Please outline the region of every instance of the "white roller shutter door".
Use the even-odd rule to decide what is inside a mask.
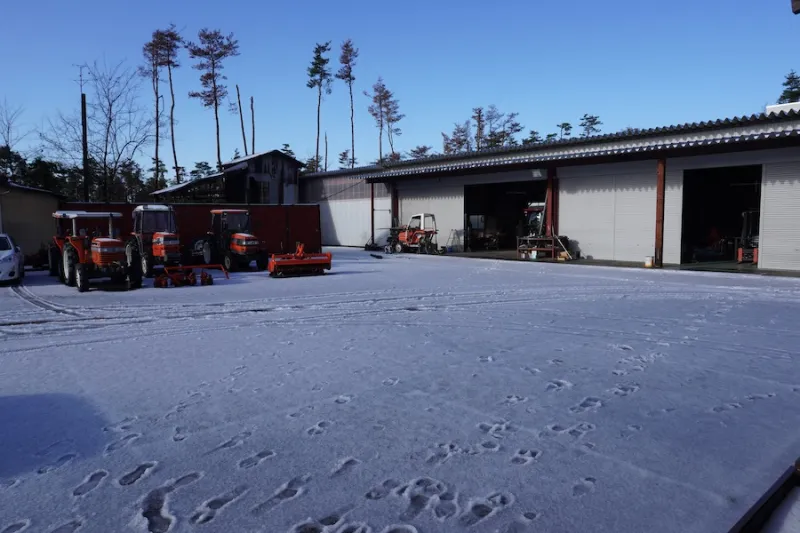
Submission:
[[[663,262],[667,264],[676,265],[680,264],[681,254],[683,188],[683,170],[679,168],[671,168],[669,160],[666,169],[664,224],[663,251]]]
[[[582,257],[603,260],[643,262],[647,256],[653,256],[655,241],[656,177],[656,161],[637,163],[559,168],[559,233],[568,236],[580,250]]]
[[[800,270],[800,162],[766,163],[763,168],[759,246],[759,267],[764,269],[787,270]]]
[[[363,199],[340,200],[330,200],[319,202],[320,210],[322,237],[323,246],[363,246],[369,241],[371,234],[370,199]],[[388,197],[375,198],[375,240],[380,244],[384,244],[391,222],[390,209],[392,200]]]

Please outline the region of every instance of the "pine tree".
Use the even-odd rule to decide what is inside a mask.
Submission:
[[[800,76],[792,69],[785,77],[783,84],[782,84],[784,88],[777,102],[778,104],[782,104],[800,101]]]
[[[167,68],[169,86],[171,98],[170,113],[170,133],[174,167],[176,178],[176,183],[180,183],[184,173],[178,163],[175,134],[175,95],[173,81],[173,69],[179,68],[178,54],[183,45],[183,39],[176,29],[173,23],[166,30],[157,30],[161,52],[161,65]]]
[[[199,31],[198,35],[199,43],[190,42],[186,44],[190,57],[200,61],[192,67],[203,72],[200,77],[200,81],[203,88],[201,91],[193,91],[189,93],[190,98],[200,99],[204,107],[213,108],[215,117],[216,130],[217,162],[218,169],[222,168],[219,119],[219,104],[228,96],[227,88],[222,82],[228,78],[220,73],[224,67],[223,63],[226,59],[239,55],[238,40],[234,39],[232,33],[225,36],[218,30],[211,30],[204,28]]]
[[[409,151],[409,156],[413,159],[418,159],[428,157],[432,154],[432,147],[425,145],[420,145]]]
[[[296,159],[296,156],[293,150],[291,149],[289,144],[285,143],[281,147],[280,151],[286,155],[288,156]]]
[[[475,146],[476,150],[480,150],[485,147],[485,127],[486,127],[484,115],[484,111],[482,107],[475,107],[473,111],[472,119],[475,123]]]
[[[308,88],[316,88],[318,93],[317,112],[317,121],[316,144],[315,159],[317,167],[319,167],[320,157],[320,137],[321,115],[321,105],[323,98],[323,93],[327,94],[331,94],[332,90],[332,76],[328,64],[330,59],[324,55],[331,50],[331,40],[324,43],[316,43],[311,64],[308,68],[307,72],[309,79],[307,83]]]
[[[599,127],[603,124],[600,120],[598,116],[586,114],[584,114],[579,125],[583,129],[581,136],[583,138],[587,138],[593,136],[601,131]]]
[[[340,63],[341,67],[336,74],[336,78],[340,79],[348,85],[350,101],[351,142],[350,158],[352,167],[350,168],[355,168],[354,123],[354,113],[353,84],[356,78],[353,74],[353,69],[359,54],[359,49],[355,48],[351,39],[347,39],[341,46]]]
[[[210,164],[206,161],[196,162],[194,168],[189,174],[193,180],[195,179],[207,176],[212,174],[213,170]]]
[[[522,143],[524,145],[529,145],[542,143],[543,141],[538,131],[534,130],[530,130],[528,137],[523,140]]]
[[[565,137],[570,137],[572,129],[572,125],[568,122],[563,122],[557,126],[559,129],[559,139],[563,139]]]
[[[377,81],[372,88],[372,94],[364,90],[364,95],[370,98],[371,102],[368,107],[368,111],[375,121],[376,126],[379,130],[379,157],[378,161],[382,163],[383,155],[382,143],[384,130],[386,125],[385,114],[385,103],[387,91],[386,87],[381,76]]]

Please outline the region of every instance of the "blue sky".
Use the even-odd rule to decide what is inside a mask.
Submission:
[[[24,126],[39,127],[58,110],[70,111],[80,105],[75,64],[104,58],[111,63],[125,58],[131,66],[141,63],[141,48],[153,30],[173,22],[191,39],[202,26],[236,34],[242,55],[228,60],[225,71],[232,94],[239,83],[244,101],[255,96],[257,152],[290,144],[301,160],[313,155],[316,123],[316,93],[306,87],[306,72],[315,42],[333,40],[332,65],[336,68],[339,43],[351,37],[360,51],[356,74],[356,156],[363,165],[377,157],[377,130],[367,112],[367,98],[362,94],[380,75],[398,98],[404,115],[396,147],[404,151],[424,143],[441,151],[441,132],[466,119],[474,106],[496,104],[501,111],[517,111],[525,128],[547,133],[564,120],[576,125],[583,113],[599,114],[605,131],[698,121],[759,112],[778,97],[785,72],[799,67],[800,16],[792,15],[789,0],[677,0],[659,2],[636,0],[509,1],[491,9],[476,0],[408,0],[396,3],[358,1],[285,3],[139,0],[134,2],[40,0],[34,1],[7,0],[3,7],[4,28],[0,36],[5,62],[0,88],[0,98],[24,107]],[[186,54],[175,79],[178,153],[180,164],[191,170],[195,161],[216,159],[213,113],[185,95],[199,86],[199,72],[190,68],[191,61]],[[329,168],[337,168],[336,154],[350,146],[349,107],[346,86],[340,82],[322,104],[322,128],[329,137]],[[243,149],[237,116],[221,113],[223,161]],[[151,90],[142,84],[142,103],[151,105]],[[152,147],[140,159],[152,158]]]

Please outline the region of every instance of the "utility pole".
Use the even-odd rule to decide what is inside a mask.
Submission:
[[[251,153],[255,155],[255,126],[254,103],[254,99],[252,95],[250,98],[251,122],[252,126],[251,141]]]
[[[85,203],[90,201],[90,183],[91,179],[89,175],[88,135],[87,112],[87,108],[86,95],[83,89],[84,84],[83,77],[83,70],[86,65],[79,65],[79,80],[81,95],[82,138],[83,179],[83,194]]]
[[[237,99],[238,107],[240,118],[241,128],[243,140],[243,144],[245,155],[246,157],[248,154],[248,147],[246,138],[245,127],[243,116],[243,109],[242,109],[240,93],[239,86],[240,85],[236,84]]]

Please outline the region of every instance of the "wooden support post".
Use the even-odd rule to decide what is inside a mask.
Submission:
[[[374,182],[370,182],[370,204],[371,226],[371,244],[375,245],[375,197]]]
[[[663,252],[665,197],[666,159],[659,159],[657,163],[656,203],[656,232],[655,236],[654,267],[659,268],[663,268]]]
[[[556,234],[554,220],[555,191],[556,169],[554,168],[547,168],[547,187],[545,211],[545,236],[552,237]]]

